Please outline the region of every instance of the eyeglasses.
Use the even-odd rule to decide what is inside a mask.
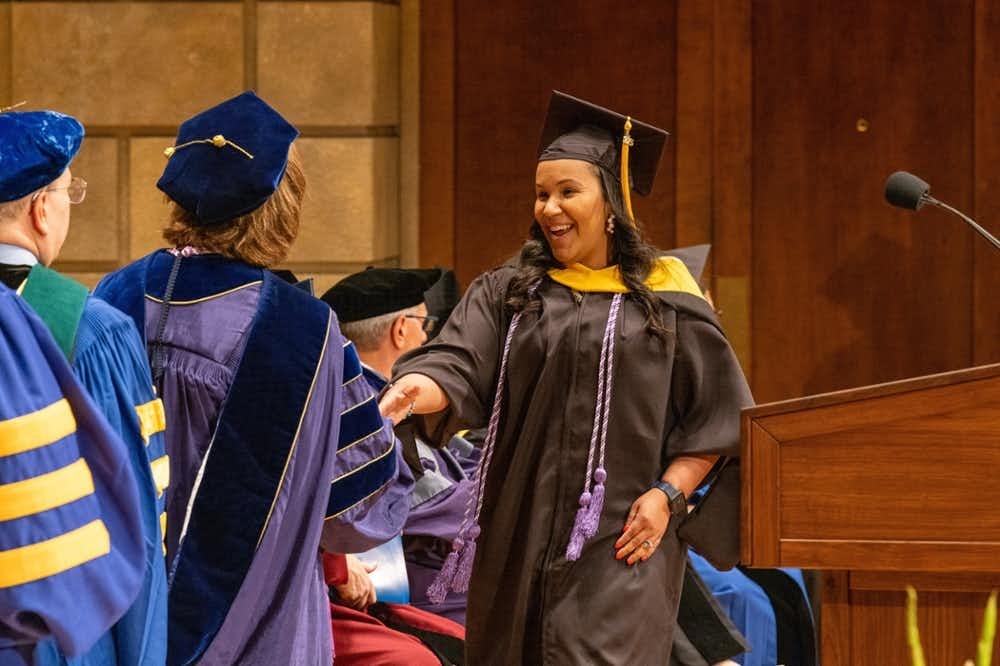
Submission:
[[[424,332],[429,333],[433,332],[435,330],[438,320],[438,316],[430,315],[423,316],[408,314],[403,316],[406,318],[421,320],[421,327]]]
[[[73,177],[69,185],[64,187],[48,187],[38,191],[33,195],[31,201],[35,201],[43,192],[50,191],[66,190],[69,200],[71,204],[79,204],[83,202],[86,195],[87,183],[82,177]]]

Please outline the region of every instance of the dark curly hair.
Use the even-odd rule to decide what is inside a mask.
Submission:
[[[658,305],[658,300],[645,284],[659,257],[660,251],[644,239],[639,228],[632,226],[626,210],[620,181],[604,169],[592,165],[592,170],[601,182],[603,194],[615,219],[614,224],[615,231],[611,238],[611,264],[618,264],[624,284],[630,289],[629,298],[636,302],[645,314],[645,324],[649,333],[666,342],[672,333],[664,326]],[[544,277],[548,270],[561,267],[554,257],[539,223],[534,220],[529,231],[530,238],[523,245],[517,261],[517,271],[509,286],[506,303],[513,312],[530,312],[540,309],[540,299],[531,292],[531,287]]]

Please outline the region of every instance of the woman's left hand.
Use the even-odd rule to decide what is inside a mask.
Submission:
[[[638,561],[645,561],[650,557],[658,546],[668,526],[670,515],[666,494],[655,487],[639,497],[632,505],[622,534],[615,544],[617,560],[627,558],[628,565],[632,565]]]

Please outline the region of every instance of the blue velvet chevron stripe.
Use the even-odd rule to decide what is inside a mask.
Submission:
[[[346,384],[355,380],[361,376],[363,367],[360,360],[353,343],[348,342],[344,347],[344,383]]]
[[[327,518],[333,518],[348,510],[365,498],[373,494],[395,478],[397,469],[396,465],[395,438],[393,438],[393,445],[388,447],[386,451],[377,458],[333,481],[330,488],[330,496],[327,509]]]
[[[326,342],[331,319],[329,310],[319,301],[282,282],[268,272],[260,271],[264,281],[258,311],[242,360],[219,418],[203,477],[179,553],[169,598],[170,620],[169,663],[194,664],[218,632],[250,566],[281,484]]]
[[[338,451],[344,450],[378,434],[385,425],[378,407],[377,396],[373,395],[361,403],[350,408],[342,413],[339,434]]]
[[[262,282],[258,311],[242,359],[219,418],[202,480],[174,566],[169,600],[170,626],[168,664],[195,663],[216,636],[246,575],[283,480],[283,474],[294,447],[294,440],[324,349],[332,317],[327,305],[273,276],[270,272],[210,254],[183,259],[171,302],[200,300],[258,280]],[[160,299],[174,257],[160,251],[112,275],[97,288],[114,305],[127,311],[142,329],[145,318],[145,293]],[[342,382],[341,359],[334,359],[337,383]],[[343,353],[339,344],[326,349],[326,353]]]
[[[363,367],[362,371],[366,380],[373,389],[379,394],[388,384],[387,380],[375,371],[367,367]]]
[[[357,445],[371,446],[371,440],[382,433],[387,426],[378,407],[378,397],[367,390],[368,384],[365,379],[367,368],[363,366],[353,344],[349,343],[344,346],[344,366],[345,406],[341,416],[338,445],[338,456],[357,460],[353,470],[344,473],[332,482],[326,515],[327,519],[335,517],[377,492],[396,477],[396,456],[392,454],[395,444],[371,459],[350,450]]]

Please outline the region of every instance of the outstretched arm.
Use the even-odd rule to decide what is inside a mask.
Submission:
[[[428,376],[416,373],[409,373],[396,380],[386,391],[379,404],[382,415],[397,424],[412,414],[428,414],[442,411],[450,405],[447,396],[438,384]]]

